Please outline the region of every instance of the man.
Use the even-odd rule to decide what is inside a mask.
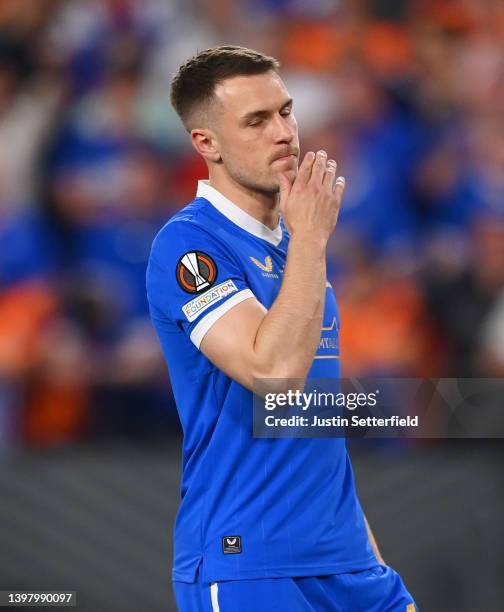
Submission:
[[[219,610],[223,612],[337,610],[349,612],[416,609],[399,576],[383,563],[367,525],[355,493],[353,476],[343,439],[252,439],[252,388],[254,379],[280,379],[340,376],[337,342],[320,343],[321,333],[337,340],[339,321],[335,297],[326,279],[326,244],[336,224],[345,182],[336,175],[336,163],[323,151],[306,153],[298,169],[299,143],[293,103],[279,75],[277,60],[242,47],[218,47],[201,52],[182,66],[172,82],[171,101],[190,135],[192,144],[207,163],[210,179],[199,183],[196,199],[173,217],[158,234],[153,245],[147,277],[151,315],[167,360],[184,435],[182,497],[175,528],[174,592],[181,612]]]

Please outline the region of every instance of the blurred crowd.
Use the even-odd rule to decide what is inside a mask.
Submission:
[[[17,0],[0,1],[0,437],[37,446],[54,445],[100,433],[150,433],[172,428],[176,417],[165,366],[149,321],[145,290],[145,269],[152,238],[168,217],[193,197],[197,178],[205,178],[205,165],[194,153],[169,103],[169,83],[179,64],[197,51],[218,44],[241,44],[278,57],[299,124],[302,150],[325,148],[336,158],[348,182],[342,212],[329,254],[329,272],[340,305],[342,325],[343,374],[354,376],[502,376],[504,372],[504,2],[498,0]]]

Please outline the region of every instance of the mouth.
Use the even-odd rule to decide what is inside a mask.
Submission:
[[[278,157],[273,160],[275,162],[289,162],[297,159],[297,155],[295,153],[291,153],[286,155]]]

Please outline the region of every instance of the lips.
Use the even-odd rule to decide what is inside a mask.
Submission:
[[[296,154],[294,153],[289,153],[282,156],[280,156],[274,159],[273,161],[289,161],[296,158]]]

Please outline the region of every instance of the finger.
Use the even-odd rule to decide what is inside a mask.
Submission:
[[[341,176],[336,179],[334,188],[334,192],[335,196],[339,199],[341,199],[345,189],[346,182],[344,177]]]
[[[309,180],[311,175],[312,169],[313,164],[315,159],[315,154],[312,150],[306,153],[306,154],[299,168],[295,183],[296,182],[306,184]]]
[[[290,181],[286,175],[280,173],[279,178],[279,208],[282,215],[285,208],[286,202],[290,193],[292,185]]]
[[[326,169],[323,181],[324,186],[326,186],[328,190],[332,192],[334,190],[334,186],[336,174],[337,166],[335,160],[329,159],[326,166]]]
[[[326,152],[322,150],[317,152],[315,161],[314,161],[310,180],[318,184],[322,183],[326,168],[327,156]]]

